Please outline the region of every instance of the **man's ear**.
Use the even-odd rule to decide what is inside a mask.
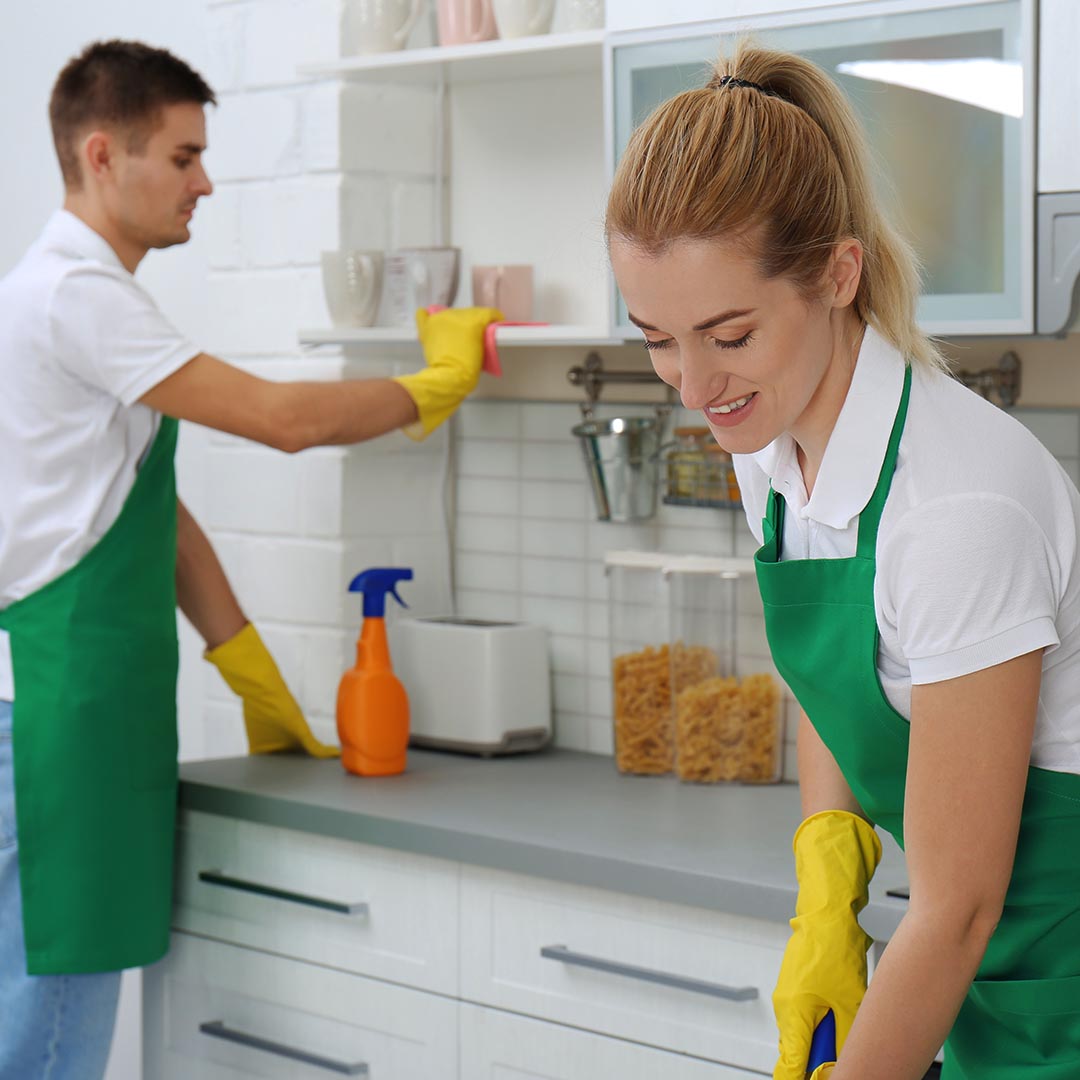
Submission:
[[[85,177],[93,177],[102,180],[111,172],[115,164],[115,142],[110,133],[96,129],[84,138],[81,145],[80,165]]]
[[[861,278],[863,262],[863,249],[861,244],[856,238],[839,242],[834,249],[827,273],[828,280],[832,291],[832,306],[839,308],[846,307],[854,302]]]

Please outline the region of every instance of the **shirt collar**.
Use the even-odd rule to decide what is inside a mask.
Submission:
[[[807,502],[793,437],[786,432],[752,457],[771,479],[775,489],[805,516],[834,529],[846,529],[866,506],[877,484],[903,388],[905,364],[898,350],[868,326],[865,332],[848,392],[826,447],[824,457],[810,498]]]
[[[96,261],[116,267],[127,273],[118,255],[105,239],[75,214],[65,209],[58,209],[50,216],[42,235],[45,246],[79,257]]]

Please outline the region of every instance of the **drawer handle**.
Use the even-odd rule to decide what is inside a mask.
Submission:
[[[206,883],[223,887],[348,915],[368,915],[369,907],[366,902],[349,903],[331,900],[286,890],[263,884],[229,876],[216,869],[200,871],[198,875],[199,880]]]
[[[732,987],[613,961],[574,952],[562,945],[551,945],[540,948],[541,957],[570,965],[582,967],[630,978],[738,1002],[757,1000],[760,994],[756,987]]]
[[[331,1072],[351,1076],[369,1076],[369,1066],[364,1062],[351,1064],[324,1057],[227,1027],[222,1020],[202,1022],[199,1026],[199,1032],[208,1036],[259,1050],[324,1069]]]

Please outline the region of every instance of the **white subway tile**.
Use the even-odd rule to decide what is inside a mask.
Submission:
[[[556,672],[553,678],[553,699],[556,710],[580,713],[586,712],[586,679],[581,676],[565,674]]]
[[[552,670],[557,673],[582,676],[587,674],[587,639],[582,636],[557,633],[549,635],[549,646]]]
[[[391,540],[390,566],[406,567],[414,570],[415,579],[400,586],[401,596],[409,606],[410,614],[418,616],[445,616],[453,613],[454,599],[451,587],[452,556],[448,535],[442,533],[425,535],[401,535]],[[378,564],[365,562],[364,567]]]
[[[611,674],[611,654],[609,641],[606,635],[603,639],[589,638],[586,643],[587,673],[590,677],[610,680]]]
[[[564,597],[579,600],[583,599],[585,592],[585,568],[583,563],[577,560],[522,557],[520,565],[521,573],[521,591],[523,595]]]
[[[736,535],[735,555],[741,557],[753,557],[759,547],[759,543],[750,530],[748,525],[744,521],[742,525],[737,528]]]
[[[559,598],[523,596],[520,601],[520,617],[525,621],[545,626],[551,633],[561,633],[575,635],[582,634],[585,623],[585,607],[584,602]]]
[[[457,415],[459,422],[457,433],[460,448],[465,448],[476,440],[496,439],[515,440],[514,447],[516,456],[516,440],[519,435],[521,406],[514,402],[469,400],[463,404]]]
[[[249,87],[286,84],[296,81],[298,64],[328,62],[338,59],[340,33],[338,0],[262,0],[249,6],[245,38],[244,84]]]
[[[604,720],[590,717],[588,723],[588,749],[591,753],[614,756],[614,738],[612,725]]]
[[[519,486],[517,480],[474,477],[463,477],[458,481],[456,495],[457,505],[461,513],[516,516],[519,509]]]
[[[400,535],[407,533],[444,532],[447,528],[443,470],[439,460],[427,456],[404,453],[368,455],[366,443],[350,449],[345,463],[341,525],[343,535],[349,537]]]
[[[620,550],[640,550],[649,551],[658,549],[658,528],[650,523],[620,523],[589,521],[587,528],[588,545],[587,554],[590,559],[602,560],[605,552]]]
[[[517,555],[502,555],[474,553],[458,550],[455,559],[455,581],[457,589],[476,589],[511,593],[517,596],[519,583],[519,561]]]
[[[537,442],[524,442],[520,444],[521,460],[521,476],[526,479],[548,480],[581,482],[585,477],[585,467],[580,449],[569,436],[565,444]]]
[[[208,45],[209,59],[203,74],[219,99],[242,87],[247,50],[247,26],[249,15],[249,5],[218,6],[210,4],[206,13],[207,29],[204,39]]]
[[[471,589],[458,589],[456,597],[457,612],[461,617],[485,619],[497,621],[518,621],[520,617],[520,601],[516,595],[502,592],[487,592]]]
[[[590,677],[587,681],[587,712],[592,716],[602,719],[610,725],[613,721],[613,691],[609,668],[604,677]]]
[[[300,508],[299,519],[303,535],[314,538],[333,539],[344,535],[343,518],[345,495],[346,450],[335,448],[331,450],[307,451],[295,457],[300,469]]]
[[[522,440],[552,442],[563,445],[569,444],[575,446],[580,460],[580,448],[576,448],[576,441],[571,434],[571,429],[581,422],[580,408],[572,404],[522,404],[521,411],[522,424],[521,435]]]
[[[582,559],[585,555],[585,525],[568,522],[551,522],[533,519],[522,519],[520,523],[521,547],[522,553],[528,555]],[[582,592],[585,584],[582,580]]]
[[[245,265],[247,257],[242,245],[241,212],[242,195],[246,184],[221,184],[216,187],[212,195],[199,203],[197,211],[197,224],[201,234],[205,234],[209,265],[212,270],[236,269]]]
[[[492,439],[471,439],[459,444],[457,450],[458,475],[464,477],[516,477],[518,473],[519,444]]]
[[[578,521],[583,520],[591,509],[589,490],[584,482],[526,480],[521,483],[521,512],[523,517]]]
[[[661,531],[658,543],[659,550],[677,554],[695,554],[705,556],[728,556],[732,554],[731,534],[728,530],[720,530],[713,532],[704,529],[666,528]]]
[[[336,709],[336,695],[342,675],[355,664],[356,642],[361,628],[358,624],[344,629],[310,629],[301,634],[303,652],[305,697],[303,703],[305,711],[333,716]]]
[[[499,517],[462,514],[458,516],[456,531],[456,545],[461,551],[490,552],[504,554],[516,554],[518,550],[518,520],[512,517]]]
[[[260,447],[242,451],[224,451],[212,447],[207,452],[206,467],[214,481],[207,485],[205,525],[214,530],[283,535],[296,535],[300,532],[302,485],[301,463],[297,459]]]
[[[227,273],[216,276],[209,294],[204,325],[206,349],[213,354],[230,358],[296,351],[297,313],[297,276],[294,271],[277,271]]]
[[[609,581],[604,564],[594,559],[590,559],[586,564],[586,597],[590,600],[601,600],[607,602],[609,595]]]
[[[208,114],[209,146],[206,156],[208,172],[218,181],[263,179],[296,174],[302,167],[301,146],[300,107],[297,92],[292,89],[254,94],[230,95],[222,99],[217,109]]]
[[[609,635],[609,621],[610,617],[609,606],[606,602],[594,601],[589,601],[586,606],[586,632],[589,637],[601,639],[606,643]]]
[[[209,702],[204,706],[203,717],[203,727],[204,733],[203,746],[204,754],[207,759],[247,756],[248,752],[248,743],[242,715],[242,706],[236,698],[232,704]]]
[[[584,751],[588,750],[588,717],[581,714],[563,713],[556,713],[554,727],[554,744],[563,749]]]

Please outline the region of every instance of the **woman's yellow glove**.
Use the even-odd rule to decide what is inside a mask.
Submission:
[[[825,1063],[815,1070],[811,1076],[810,1080],[828,1080],[832,1073],[836,1063]]]
[[[872,939],[861,929],[856,916],[868,903],[868,886],[881,857],[881,844],[872,826],[856,814],[831,809],[806,818],[794,835],[793,846],[799,888],[795,918],[791,920],[792,932],[772,999],[780,1033],[779,1058],[774,1070],[774,1080],[805,1080],[813,1032],[830,1008],[835,1013],[836,1049],[840,1053],[866,989],[867,975],[866,954]],[[813,1074],[815,1080],[828,1076],[832,1066],[824,1066]]]
[[[412,439],[423,439],[448,418],[478,383],[483,362],[484,332],[489,323],[503,320],[502,313],[495,308],[446,308],[432,315],[422,308],[416,311],[416,323],[427,366],[419,372],[394,378],[409,393],[417,407],[419,420],[403,429]]]
[[[240,632],[224,643],[204,653],[205,658],[216,666],[230,687],[243,700],[243,712],[250,754],[262,754],[289,751],[301,751],[317,758],[326,758],[339,755],[339,748],[321,743],[311,732],[298,704],[288,689],[275,662],[254,626],[248,623]]]

